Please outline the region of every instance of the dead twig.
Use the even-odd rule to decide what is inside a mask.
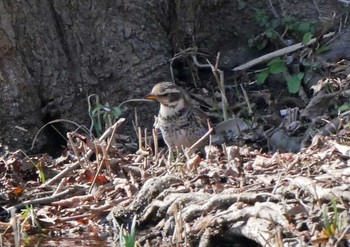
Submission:
[[[244,98],[245,98],[248,109],[249,114],[252,114],[253,112],[249,99],[249,98],[246,91],[243,86],[244,85],[240,84],[242,92],[243,92]]]
[[[80,164],[78,160],[71,165],[62,171],[53,178],[41,186],[43,186],[44,187],[52,185],[58,181],[59,181],[72,171],[78,168],[79,168]],[[125,120],[124,118],[120,118],[116,123],[105,131],[105,132],[98,140],[101,142],[109,136],[113,130],[115,125],[118,128]],[[94,151],[90,149],[84,156],[83,158],[80,158],[80,162],[82,162],[82,160],[86,158],[87,159],[92,155]]]
[[[69,188],[69,189],[51,196],[30,200],[25,201],[8,208],[7,210],[10,211],[14,209],[21,209],[25,207],[26,205],[47,204],[51,203],[53,202],[75,192],[75,188]]]
[[[80,158],[79,159],[79,154],[74,142],[72,136],[71,132],[68,132],[67,135],[69,141],[75,155],[78,160],[79,164],[83,170],[83,168],[84,168]]]
[[[35,144],[36,141],[38,136],[42,130],[46,127],[51,124],[62,122],[65,122],[70,123],[78,127],[75,131],[79,130],[77,129],[82,129],[90,136],[92,136],[91,132],[83,125],[80,125],[74,122],[74,121],[63,119],[58,119],[51,121],[47,123],[39,129],[34,138],[33,139],[32,144],[30,150],[32,150],[34,148]]]
[[[189,153],[193,152],[193,150],[199,146],[213,131],[214,129],[215,128],[211,127],[206,134],[205,134],[196,142],[189,148],[188,149],[186,152],[186,155],[191,154]]]
[[[113,144],[113,139],[116,131],[119,126],[126,120],[124,119],[120,119],[110,128],[112,128],[112,132],[110,136],[108,144],[103,156],[102,160],[100,162],[94,178],[89,190],[89,193],[91,193],[92,189],[96,182],[96,180],[98,176],[102,169],[102,166],[107,157],[109,149],[110,149],[112,142]]]
[[[244,64],[234,68],[233,71],[238,71],[247,69],[256,65],[263,62],[268,61],[276,57],[278,57],[295,51],[304,47],[312,44],[316,42],[317,38],[313,38],[305,45],[301,43],[301,42],[278,50],[267,54],[260,57],[252,60]],[[324,35],[323,34],[323,39],[328,38],[334,35],[335,33],[336,32],[331,32]]]
[[[217,83],[221,94],[222,100],[223,116],[224,120],[227,120],[227,108],[226,110],[227,102],[228,102],[226,97],[224,79],[224,73],[222,70],[218,69],[219,60],[220,56],[220,53],[217,54],[216,61],[215,66],[214,66],[210,63],[208,59],[206,60],[208,64],[200,64],[197,59],[196,54],[193,54],[192,57],[194,63],[197,67],[202,68],[209,68],[211,69],[214,76],[215,80]]]

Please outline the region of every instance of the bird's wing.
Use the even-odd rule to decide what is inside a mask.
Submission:
[[[208,127],[208,122],[207,122],[209,118],[207,114],[203,111],[195,106],[194,105],[192,102],[193,102],[193,100],[190,95],[187,91],[180,87],[178,87],[185,101],[185,104],[195,113],[196,121],[202,125],[203,127],[207,129]]]

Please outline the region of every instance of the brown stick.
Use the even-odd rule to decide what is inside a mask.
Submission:
[[[103,163],[107,157],[108,153],[109,150],[112,143],[113,143],[113,139],[117,128],[126,120],[124,119],[120,119],[111,127],[112,129],[112,133],[109,140],[108,144],[103,156],[102,160],[101,160],[96,173],[93,181],[90,187],[89,192],[90,194],[92,190],[92,189],[96,182],[96,180],[100,172],[101,172]]]
[[[238,71],[250,68],[251,67],[262,62],[270,60],[273,58],[281,56],[288,53],[293,52],[308,45],[312,44],[316,42],[316,38],[313,38],[305,45],[301,43],[301,42],[294,45],[289,46],[270,53],[264,55],[258,58],[252,60],[244,64],[234,68],[233,71]],[[329,33],[324,35],[323,38],[327,38],[332,36],[336,33],[335,32],[331,32]]]
[[[203,141],[213,132],[214,128],[212,126],[200,139],[189,148],[188,149],[186,152],[186,154],[190,154],[197,146],[199,146],[200,143],[201,145],[202,141]]]
[[[75,188],[70,188],[64,191],[48,197],[41,198],[30,200],[25,201],[15,205],[7,209],[9,211],[11,211],[13,209],[19,209],[23,208],[27,205],[34,204],[32,205],[39,204],[48,204],[68,195],[74,192],[75,190]],[[79,163],[78,164],[79,166]]]

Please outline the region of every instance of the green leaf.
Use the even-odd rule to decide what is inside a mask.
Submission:
[[[39,174],[40,180],[42,184],[45,184],[46,181],[44,172],[41,170],[39,170]]]
[[[281,20],[279,19],[273,19],[269,22],[271,23],[270,28],[274,30],[275,30],[281,26]],[[277,35],[278,38],[279,34],[279,33],[275,31]]]
[[[316,53],[317,55],[327,51],[331,49],[330,46],[326,45],[321,46],[318,50],[317,48]]]
[[[99,136],[101,135],[102,127],[101,122],[95,119],[93,121],[93,127],[98,135]]]
[[[296,75],[299,80],[302,80],[304,77],[304,73],[302,72],[300,72]]]
[[[299,72],[298,74],[292,76],[288,79],[287,80],[288,91],[291,93],[297,93],[299,91],[303,77],[304,77],[304,73],[303,72]]]
[[[25,218],[30,215],[32,208],[33,210],[33,205],[31,204],[29,205],[25,205],[26,209],[22,214],[21,216],[23,220]]]
[[[291,27],[287,25],[292,25],[290,24],[295,23],[296,19],[295,21],[295,17],[289,15],[285,15],[287,16],[284,16],[282,20],[284,25],[288,28]]]
[[[269,68],[265,68],[267,69],[263,69],[257,76],[256,79],[258,84],[260,84],[260,85],[264,83],[266,80],[269,74]]]
[[[130,234],[133,239],[135,239],[136,235],[136,215],[134,215],[132,223],[131,228]]]
[[[122,112],[120,108],[118,107],[113,107],[112,110],[114,118],[117,119],[121,116]]]
[[[293,31],[296,32],[294,31],[298,29],[298,24],[294,22],[290,23],[287,25],[287,26],[290,31]]]
[[[350,104],[349,103],[345,103],[339,107],[338,108],[338,112],[341,113],[345,112],[349,110],[350,110]]]
[[[299,24],[297,30],[298,28],[298,31],[302,33],[306,33],[310,31],[311,25],[309,22],[303,22]]]
[[[257,9],[254,15],[254,18],[257,24],[261,27],[263,27],[268,24],[269,20],[269,18],[265,10],[258,9],[258,11]]]
[[[287,69],[287,68],[284,62],[280,58],[276,58],[272,60],[268,63],[268,64],[270,71],[271,74],[277,74],[285,72]]]
[[[120,226],[119,227],[119,235],[120,245],[121,247],[125,246],[125,241],[123,231],[124,231],[123,224]]]
[[[333,222],[334,229],[336,230],[338,226],[338,214],[337,203],[336,198],[335,200],[334,198],[332,203],[334,215]]]
[[[275,63],[279,63],[284,61],[280,58],[278,57],[276,58],[275,58],[271,60],[270,61],[267,65],[270,66]]]
[[[103,119],[106,120],[109,118],[107,117],[111,114],[108,112],[104,112],[102,116]]]
[[[331,230],[328,214],[328,210],[325,204],[323,204],[322,211],[324,222],[324,226],[327,232],[329,233],[333,232]]]
[[[311,39],[313,35],[311,32],[308,32],[304,34],[303,37],[302,44],[307,45]]]
[[[276,31],[272,29],[269,29],[265,31],[266,37],[270,39],[275,39],[277,36]]]
[[[100,104],[97,104],[99,105],[95,105],[97,106],[92,110],[91,115],[94,116],[98,115],[103,108],[104,106]]]

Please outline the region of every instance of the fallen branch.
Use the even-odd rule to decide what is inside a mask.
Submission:
[[[317,38],[312,38],[305,46],[302,42],[281,49],[264,55],[258,58],[252,60],[244,64],[234,68],[233,71],[239,71],[247,69],[255,65],[263,62],[268,61],[276,57],[278,57],[295,51],[304,47],[312,44],[316,42]],[[323,38],[328,38],[334,35],[335,33],[336,32],[331,32],[329,33],[324,35]]]
[[[70,188],[60,193],[58,193],[54,195],[42,198],[35,199],[22,202],[13,206],[8,208],[7,210],[10,211],[14,209],[19,209],[23,208],[27,205],[46,204],[48,204],[58,200],[74,192],[75,190],[75,188]]]

